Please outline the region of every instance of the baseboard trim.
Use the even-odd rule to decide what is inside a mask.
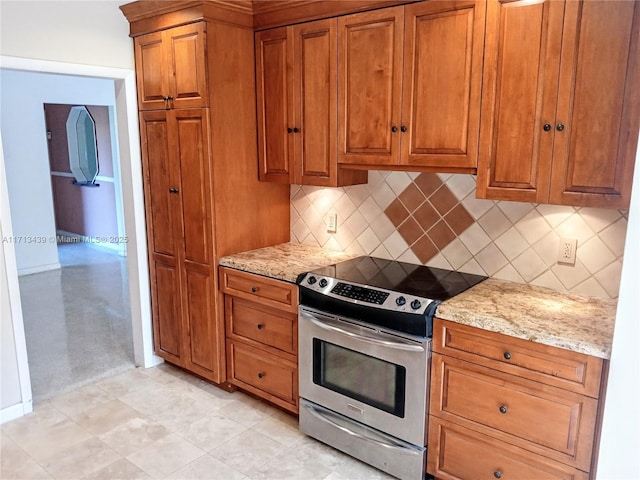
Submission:
[[[3,424],[12,420],[14,420],[30,413],[33,411],[32,402],[23,402],[12,406],[4,408],[0,411],[0,424]]]
[[[19,268],[17,272],[19,276],[27,275],[60,269],[62,265],[58,262],[54,263],[55,264],[41,265],[32,267],[24,268]]]
[[[100,241],[97,237],[86,236],[62,230],[57,230],[57,237],[68,237],[72,239],[71,243],[86,243],[93,247],[106,250],[111,252],[116,253],[120,256],[126,256],[126,245],[123,243],[112,243],[104,241]]]

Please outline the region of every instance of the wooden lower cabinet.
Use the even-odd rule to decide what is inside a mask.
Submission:
[[[468,480],[485,478],[516,479],[588,479],[592,470],[602,404],[600,391],[605,362],[601,359],[438,319],[434,325],[427,471],[437,478]]]
[[[265,277],[220,266],[220,284],[225,300],[225,313],[227,360],[227,382],[294,413],[298,413],[298,390],[297,345],[298,341],[297,320],[298,290],[296,285]]]
[[[534,480],[587,480],[588,476],[585,472],[553,461],[525,450],[497,440],[490,436],[471,429],[460,426],[455,423],[442,420],[436,417],[430,418],[429,433],[430,444],[428,458],[428,471],[438,478],[445,480],[461,479],[468,480],[497,478],[519,480],[529,479]]]

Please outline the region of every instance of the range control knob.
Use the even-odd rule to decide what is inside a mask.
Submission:
[[[416,299],[412,301],[410,305],[412,309],[416,310],[420,308],[421,306],[421,302],[418,300]]]
[[[328,284],[328,281],[324,278],[319,281],[319,285],[321,288],[325,288]]]
[[[397,297],[395,302],[397,306],[402,306],[406,304],[406,300],[405,297],[401,296],[399,297]]]
[[[316,283],[317,280],[315,276],[310,276],[307,281],[308,283],[308,284],[312,285]]]

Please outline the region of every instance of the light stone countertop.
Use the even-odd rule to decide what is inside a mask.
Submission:
[[[617,302],[613,300],[605,300],[565,293],[546,288],[494,279],[488,279],[481,283],[443,303],[438,307],[436,316],[443,319],[543,344],[562,348],[606,359],[610,358]]]
[[[490,278],[438,306],[436,316],[443,319],[535,342],[566,349],[606,359],[610,358],[617,301],[599,299],[559,292],[551,289]],[[220,259],[220,265],[293,283],[299,274],[358,256],[341,252],[306,245],[285,243],[278,245],[225,256]]]
[[[219,265],[294,283],[299,274],[359,256],[359,255],[299,244],[286,243],[278,245],[225,256],[220,259]]]

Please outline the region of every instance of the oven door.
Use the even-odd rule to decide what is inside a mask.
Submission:
[[[371,427],[418,446],[425,446],[427,433],[429,370],[431,339],[406,336],[389,331],[371,327],[359,322],[334,316],[301,305],[299,312],[299,385],[300,397]]]

